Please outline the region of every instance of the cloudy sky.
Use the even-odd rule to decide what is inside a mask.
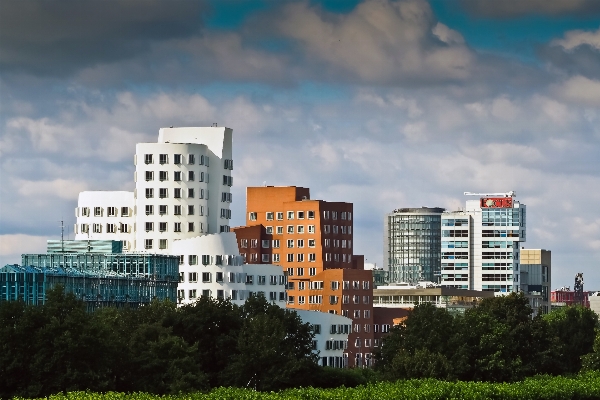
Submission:
[[[600,289],[600,2],[592,0],[542,0],[320,1],[215,1],[112,0],[108,2],[73,0],[54,1],[0,1],[0,264],[20,262],[20,253],[44,251],[46,238],[60,238],[60,219],[64,219],[71,237],[78,192],[85,190],[133,190],[133,156],[136,142],[155,141],[161,126],[209,126],[214,122],[234,129],[234,226],[244,224],[245,187],[266,184],[310,187],[312,198],[355,203],[355,252],[382,265],[383,215],[398,207],[440,206],[453,210],[465,205],[464,192],[502,192],[513,190],[528,208],[528,247],[553,250],[553,287],[571,285],[576,272],[584,272],[586,289]]]

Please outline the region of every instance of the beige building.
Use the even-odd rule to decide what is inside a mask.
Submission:
[[[534,316],[539,313],[546,314],[550,312],[551,274],[551,251],[542,249],[522,249],[520,261],[520,289],[529,300],[529,302],[534,311]]]

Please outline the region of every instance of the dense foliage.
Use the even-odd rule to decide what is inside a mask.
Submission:
[[[529,400],[596,399],[600,398],[600,374],[596,372],[572,378],[547,376],[527,379],[523,381],[514,383],[449,382],[430,379],[398,381],[394,383],[381,382],[353,388],[340,387],[333,389],[319,389],[311,388],[291,389],[279,392],[257,392],[251,389],[231,388],[219,388],[207,393],[198,393],[160,397],[164,400],[280,400],[304,399],[369,400],[375,399],[382,400],[440,400],[453,399],[476,400],[490,399],[497,400]],[[103,394],[79,392],[51,396],[49,400],[158,400],[158,396],[149,395],[144,393],[109,393]]]
[[[407,319],[404,325],[395,327],[384,341],[381,349],[376,355],[376,368],[385,379],[434,378],[453,380],[500,382],[516,381],[538,374],[573,374],[580,371],[582,364],[582,357],[593,351],[595,329],[598,325],[598,316],[589,309],[578,306],[558,309],[545,316],[531,317],[532,310],[523,294],[513,294],[508,296],[489,298],[482,301],[479,306],[466,311],[464,315],[451,315],[444,309],[436,308],[430,304],[416,306]],[[589,360],[586,365],[598,365]]]
[[[269,303],[262,297],[251,297],[241,308],[226,300],[202,298],[195,304],[177,308],[170,302],[156,302],[138,309],[105,308],[88,314],[82,302],[59,289],[49,292],[46,304],[38,307],[27,306],[20,302],[0,303],[0,398],[9,398],[13,396],[36,397],[66,391],[88,390],[97,391],[149,392],[159,394],[205,390],[219,386],[249,387],[260,390],[274,390],[308,385],[319,369],[311,352],[313,335],[309,324],[303,323],[297,314]]]

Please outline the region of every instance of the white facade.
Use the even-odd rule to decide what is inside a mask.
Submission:
[[[302,320],[311,324],[315,335],[313,343],[313,351],[318,353],[319,357],[319,365],[341,368],[347,367],[348,363],[347,353],[348,343],[348,335],[351,331],[352,327],[352,319],[334,314],[315,311],[295,309]]]
[[[512,201],[512,207],[491,207],[481,208],[481,200],[468,200],[465,211],[442,213],[442,250],[441,284],[444,286],[483,291],[505,292],[519,292],[519,260],[520,244],[526,240],[526,206],[516,201]]]
[[[88,191],[79,193],[78,206],[75,210],[77,221],[74,227],[75,236],[75,240],[122,240],[124,250],[133,250],[134,239],[135,235],[135,204],[133,192],[119,191]]]
[[[208,128],[160,128],[158,143],[137,143],[135,156],[136,170],[135,174],[136,186],[135,194],[137,210],[136,217],[136,249],[162,253],[171,253],[169,248],[177,240],[185,239],[204,234],[229,232],[230,206],[232,199],[230,190],[232,183],[231,171],[233,167],[232,154],[232,129],[212,127]]]

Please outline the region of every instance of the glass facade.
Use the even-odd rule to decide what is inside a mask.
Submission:
[[[443,215],[442,222],[441,261],[441,284],[446,287],[452,287],[460,289],[469,289],[470,271],[470,247],[471,217],[468,215],[458,214]]]
[[[385,250],[384,255],[387,259],[387,264],[390,282],[405,282],[413,285],[421,281],[436,281],[440,270],[441,232],[441,215],[444,209],[438,208],[417,208],[415,209],[400,209],[386,216],[386,225]]]

